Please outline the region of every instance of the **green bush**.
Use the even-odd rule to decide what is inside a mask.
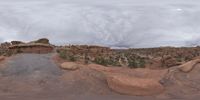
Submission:
[[[70,53],[66,50],[60,50],[58,51],[57,51],[60,57],[67,60],[72,61],[76,61],[76,59],[75,55],[74,55]]]
[[[70,61],[76,61],[76,57],[72,55],[68,55],[70,56],[67,56],[67,59]]]
[[[22,51],[18,48],[16,52],[17,53],[22,53]]]
[[[67,53],[66,55],[67,51],[65,50],[60,51],[62,50],[58,51],[56,52],[58,52],[60,57],[64,59],[67,59]]]
[[[176,61],[178,62],[182,62],[186,60],[185,59],[181,57],[176,57]]]
[[[145,66],[145,62],[146,64],[145,59],[141,58],[135,58],[137,59],[128,60],[129,65],[127,65],[131,68],[144,68]]]
[[[5,52],[4,55],[4,56],[8,56],[8,57],[13,55],[13,52],[9,50]]]
[[[118,61],[117,61],[113,58],[107,58],[101,57],[97,57],[96,59],[95,57],[94,63],[106,66],[110,65],[113,66],[121,66]]]
[[[103,65],[106,66],[108,65],[108,61],[104,58],[102,57],[99,57],[95,58],[94,62],[97,64]]]

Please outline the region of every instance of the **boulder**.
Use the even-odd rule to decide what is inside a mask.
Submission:
[[[145,96],[158,94],[162,92],[163,90],[164,92],[164,87],[160,84],[158,80],[152,79],[148,79],[133,77],[128,76],[124,75],[121,75],[117,74],[119,75],[109,75],[107,78],[107,80],[109,88],[110,88],[114,91],[122,94],[138,96]]]
[[[192,71],[193,68],[199,63],[200,63],[200,59],[195,59],[197,60],[193,60],[179,66],[179,69],[180,71],[188,73],[188,72]]]
[[[60,65],[60,66],[62,69],[69,70],[75,70],[79,69],[79,65],[73,62],[65,62]]]

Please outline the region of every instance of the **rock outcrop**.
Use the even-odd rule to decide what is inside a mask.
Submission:
[[[179,66],[179,68],[182,72],[186,72],[187,73],[191,71],[192,71],[192,70],[196,65],[200,63],[200,59],[195,59],[197,60],[193,60],[188,62],[184,64]]]
[[[108,86],[113,90],[119,93],[129,95],[143,96],[152,95],[158,94],[164,91],[164,87],[159,83],[160,82],[153,79],[146,79],[134,77],[126,76],[127,75],[122,75],[118,74],[120,75],[109,75],[107,78]]]
[[[25,44],[24,42],[20,41],[11,41],[11,44],[14,45]]]
[[[9,49],[11,52],[15,54],[16,53],[40,53],[38,54],[43,53],[49,53],[53,51],[53,47],[50,45],[38,43],[27,43],[29,44],[24,44],[14,45],[10,46]]]
[[[43,38],[39,39],[35,41],[31,42],[32,43],[39,43],[46,44],[50,44],[48,39],[46,38]]]
[[[69,70],[76,70],[80,68],[81,67],[77,64],[73,62],[65,62],[60,65],[60,66],[62,69]]]
[[[21,53],[48,53],[52,52],[54,48],[53,47],[53,46],[49,44],[49,40],[45,38],[41,38],[43,39],[40,39],[36,41],[28,43],[26,43],[19,41],[14,41],[10,42],[13,44],[8,47],[10,53],[11,52],[12,54]]]

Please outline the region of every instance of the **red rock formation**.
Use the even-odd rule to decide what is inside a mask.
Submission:
[[[12,46],[13,45],[24,44],[26,43],[19,41],[11,41]]]
[[[131,95],[144,96],[148,95],[152,95],[159,94],[164,91],[164,87],[159,83],[160,82],[154,79],[145,79],[133,77],[126,76],[121,74],[122,75],[117,74],[119,75],[112,75],[108,76],[107,80],[108,84],[109,87],[113,90],[122,94]]]
[[[9,47],[9,50],[13,53],[49,53],[53,51],[53,47],[50,45],[38,43],[28,43],[30,44],[25,44],[13,45]]]
[[[195,59],[197,60],[193,60],[188,62],[184,64],[179,66],[179,68],[182,72],[186,72],[187,73],[191,71],[192,71],[192,70],[196,65],[200,63],[200,59]]]

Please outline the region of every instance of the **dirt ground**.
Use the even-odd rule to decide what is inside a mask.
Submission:
[[[197,65],[196,70],[193,70],[193,72],[188,74],[186,73],[182,73],[178,72],[173,75],[176,78],[170,78],[162,81],[168,81],[165,82],[166,92],[159,95],[153,96],[134,96],[122,95],[115,92],[108,88],[104,72],[121,73],[127,73],[131,75],[135,75],[140,72],[143,71],[143,74],[138,74],[137,75],[148,77],[155,77],[159,78],[167,71],[161,70],[156,70],[149,74],[148,71],[139,69],[135,70],[131,70],[126,68],[109,68],[93,64],[89,65],[82,66],[79,70],[71,71],[60,69],[58,63],[59,61],[55,62],[52,58],[55,54],[19,54],[12,57],[6,59],[0,66],[0,100],[149,100],[176,99],[180,99],[189,100],[187,99],[199,100],[200,95],[199,94],[200,86],[199,84],[200,74],[198,74],[200,71],[200,65]],[[180,82],[180,86],[173,83],[173,79]]]

